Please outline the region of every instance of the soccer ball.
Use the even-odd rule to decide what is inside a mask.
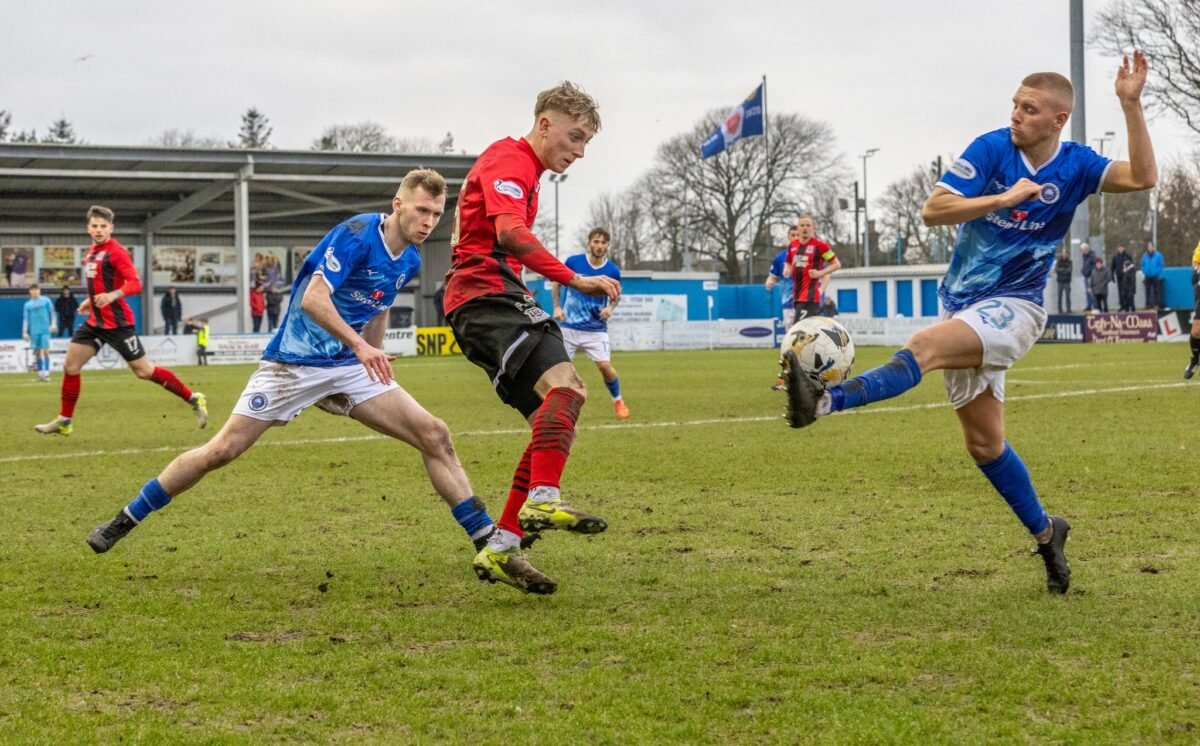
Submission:
[[[816,383],[823,387],[839,384],[849,376],[855,357],[854,344],[847,330],[832,318],[813,316],[801,320],[788,329],[781,343],[781,350],[791,349],[796,355],[801,370]]]

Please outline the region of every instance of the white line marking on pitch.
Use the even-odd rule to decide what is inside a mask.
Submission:
[[[151,448],[136,448],[91,451],[59,454],[42,454],[1,457],[0,464],[32,461],[146,454],[164,452],[178,453],[189,450],[189,446],[163,446]],[[643,423],[599,424],[579,428],[584,431],[596,431],[698,426],[716,424],[731,424],[778,421],[780,416],[764,416]],[[1128,386],[1012,396],[1005,398],[1009,402],[1078,397],[1083,396],[1177,388],[1193,385],[1185,382],[1134,386]],[[259,441],[257,447],[271,447],[358,442],[390,439],[381,435],[331,437],[273,441]],[[838,415],[863,415],[914,411],[948,407],[947,402],[938,402],[901,406],[875,406],[843,412]],[[529,432],[528,428],[487,430],[466,430],[453,433],[454,438],[524,434]]]

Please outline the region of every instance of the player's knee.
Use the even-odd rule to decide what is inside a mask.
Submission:
[[[210,471],[220,468],[230,463],[240,456],[244,449],[234,442],[224,439],[211,441],[204,449],[205,470]]]
[[[423,453],[434,456],[443,456],[453,454],[453,445],[450,430],[443,420],[431,416],[428,422],[422,429],[419,442],[420,448]]]
[[[909,338],[904,347],[911,353],[922,370],[929,370],[934,354],[934,342],[931,332],[927,329],[919,331]]]
[[[1004,448],[1003,438],[997,439],[988,437],[979,433],[968,433],[965,437],[965,444],[968,452],[973,461],[980,464],[993,461],[1002,455]]]
[[[133,372],[136,377],[141,380],[150,380],[153,376],[153,367],[145,366],[134,367]]]

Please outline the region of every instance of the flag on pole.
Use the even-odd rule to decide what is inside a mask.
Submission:
[[[704,159],[719,153],[743,137],[760,136],[764,134],[764,119],[763,90],[764,84],[759,84],[747,98],[732,109],[726,116],[721,124],[704,142],[701,147],[701,158]]]

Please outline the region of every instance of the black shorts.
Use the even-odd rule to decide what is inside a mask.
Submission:
[[[95,327],[87,323],[82,323],[76,329],[71,339],[71,344],[80,344],[92,346],[98,353],[105,344],[113,348],[126,362],[132,362],[145,356],[145,351],[133,326],[124,326],[113,329],[106,329]]]
[[[447,317],[460,348],[469,360],[486,371],[501,401],[515,408],[526,418],[541,406],[542,399],[535,390],[535,384],[545,372],[559,363],[570,362],[559,327],[531,296],[523,293],[506,292],[480,296],[454,309]]]
[[[796,302],[794,305],[794,312],[792,321],[792,325],[808,317],[819,315],[820,304],[816,302]]]

